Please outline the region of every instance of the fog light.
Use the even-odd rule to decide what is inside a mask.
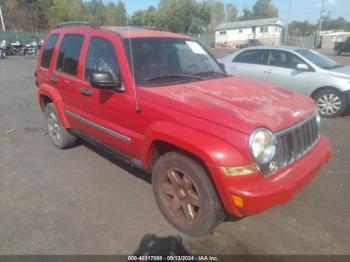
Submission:
[[[243,208],[243,200],[242,198],[238,196],[232,195],[232,197],[234,204],[238,207]]]

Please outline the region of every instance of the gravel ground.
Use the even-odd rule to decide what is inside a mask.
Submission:
[[[350,254],[350,210],[349,206],[350,194],[350,169],[348,165],[350,150],[349,132],[350,128],[350,114],[340,118],[323,120],[322,125],[324,133],[330,138],[333,149],[332,161],[311,184],[286,205],[274,208],[262,214],[237,221],[224,222],[213,234],[198,238],[192,238],[182,235],[167,223],[156,206],[152,192],[149,177],[145,174],[125,166],[100,153],[91,146],[84,144],[68,150],[60,151],[51,144],[44,128],[43,116],[36,102],[33,72],[36,60],[32,57],[11,57],[0,62],[0,254],[148,254],[152,253],[177,254]],[[336,57],[350,65],[350,56]]]

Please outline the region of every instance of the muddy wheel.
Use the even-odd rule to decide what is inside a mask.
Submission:
[[[224,219],[224,212],[212,182],[209,178],[207,173],[201,165],[193,159],[182,154],[174,152],[170,152],[161,157],[156,163],[153,170],[152,179],[153,189],[157,204],[165,218],[175,227],[180,231],[191,236],[200,236],[213,231]]]
[[[48,103],[45,109],[45,116],[48,133],[51,140],[55,146],[61,149],[65,149],[71,147],[75,145],[77,141],[77,138],[66,130],[62,125],[57,113],[57,112],[53,103]]]

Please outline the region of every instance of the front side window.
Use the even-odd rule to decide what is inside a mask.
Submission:
[[[218,64],[204,48],[194,41],[185,39],[169,38],[136,38],[131,40],[125,39],[125,48],[128,53],[128,57],[133,66],[136,84],[144,86],[148,86],[179,82],[198,81],[205,79],[222,77],[226,76]],[[132,52],[130,55],[130,48]]]
[[[266,51],[264,50],[250,50],[246,51],[237,56],[233,61],[234,62],[244,63],[253,64],[266,64]]]
[[[56,70],[75,76],[77,75],[78,64],[81,51],[82,43],[83,45],[84,37],[81,35],[72,34],[69,34],[65,35],[59,51],[59,55],[57,60],[56,69]]]
[[[305,64],[305,62],[304,61],[293,54],[289,52],[278,50],[270,50],[268,58],[268,65],[272,66],[288,68],[295,69],[298,63],[299,64]]]
[[[53,53],[54,49],[58,39],[58,35],[56,34],[50,36],[49,37],[45,46],[41,60],[41,66],[48,69],[50,66]]]
[[[113,44],[109,41],[105,39],[97,37],[93,37],[91,41],[88,53],[85,70],[85,80],[90,81],[92,73],[109,73],[113,78],[113,80],[117,80],[119,73],[119,67],[117,57],[114,50]]]
[[[307,49],[298,49],[300,50],[296,50],[296,52],[319,67],[325,69],[330,69],[339,67],[342,66],[338,64],[333,60],[313,50]]]

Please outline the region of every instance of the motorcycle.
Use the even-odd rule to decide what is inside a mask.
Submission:
[[[31,41],[27,43],[24,49],[24,54],[33,55],[38,55],[39,51],[39,47],[37,42],[35,41]]]
[[[5,50],[1,47],[0,48],[0,59],[4,59],[6,56]]]
[[[0,42],[0,59],[2,59],[6,57],[7,55],[6,49],[7,45],[6,41],[4,40]]]
[[[23,43],[22,45],[21,41],[17,40],[12,40],[10,43],[11,51],[12,55],[21,55],[23,52]]]

